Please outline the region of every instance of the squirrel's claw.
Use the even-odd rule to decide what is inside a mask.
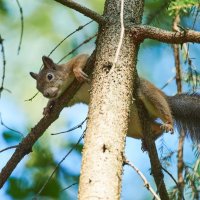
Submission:
[[[141,148],[142,151],[144,152],[148,150],[146,143],[144,140],[145,139],[142,139]]]
[[[54,100],[50,100],[47,105],[43,110],[43,114],[45,117],[49,115],[53,106],[54,106],[55,102]]]
[[[48,106],[43,109],[43,114],[44,116],[48,116],[50,113],[51,108]]]
[[[165,122],[167,123],[165,123],[160,126],[163,131],[167,132],[171,132],[172,135],[174,132],[174,131],[173,127],[171,123]]]
[[[87,74],[80,69],[79,70],[75,69],[77,70],[74,70],[74,74],[77,80],[80,82],[86,81],[89,82],[90,80]]]

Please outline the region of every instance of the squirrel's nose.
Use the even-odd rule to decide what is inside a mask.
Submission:
[[[58,88],[54,87],[52,87],[47,89],[43,92],[43,96],[47,98],[55,98],[57,94],[58,90]]]
[[[44,92],[43,96],[47,98],[50,96],[49,92]]]

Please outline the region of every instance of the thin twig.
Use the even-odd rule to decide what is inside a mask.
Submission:
[[[8,147],[1,150],[0,149],[0,153],[4,152],[5,151],[11,149],[19,147],[17,146],[19,145],[14,145],[9,147]]]
[[[80,26],[74,31],[69,34],[55,46],[52,50],[48,55],[48,57],[55,51],[57,47],[61,45],[65,40],[75,33],[81,30],[86,26],[93,22],[93,20],[90,21],[85,24]]]
[[[19,54],[21,47],[23,35],[24,27],[23,11],[23,10],[18,0],[16,0],[17,4],[19,8],[21,21],[21,28],[20,39],[18,49],[18,54]]]
[[[9,130],[17,133],[23,138],[24,138],[24,134],[7,126],[3,121],[1,114],[0,112],[0,121],[1,125],[8,129]]]
[[[71,0],[55,0],[55,1],[60,3],[79,12],[88,17],[92,19],[100,24],[102,24],[106,23],[106,21],[104,17],[93,11]]]
[[[61,192],[65,191],[66,190],[67,190],[73,186],[78,184],[79,183],[74,183],[65,188],[60,191]]]
[[[1,33],[0,36],[0,42],[2,55],[3,67],[2,78],[0,90],[0,97],[1,99],[1,94],[4,88],[5,73],[6,65],[5,52],[3,42],[3,38],[1,37]]]
[[[79,48],[90,41],[91,40],[97,36],[97,33],[95,34],[84,41],[75,48],[72,50],[58,61],[57,64],[58,64],[62,61],[68,56],[78,49]]]
[[[170,78],[161,88],[161,90],[162,90],[172,82],[176,77],[175,75],[174,77]]]
[[[48,57],[62,44],[65,40],[75,33],[81,30],[86,26],[93,22],[93,20],[92,20],[87,23],[78,27],[77,29],[69,34],[56,45],[51,51],[48,55]],[[41,66],[42,69],[43,65],[43,63]]]
[[[40,92],[36,92],[31,98],[24,100],[27,101],[32,101],[39,93]]]
[[[184,195],[182,189],[181,189],[179,184],[173,176],[169,171],[162,167],[162,170],[166,172],[172,179],[175,183],[178,189],[182,196],[182,199],[185,200]]]
[[[143,173],[129,161],[130,160],[124,159],[124,163],[128,165],[136,171],[143,181],[144,182],[144,186],[152,193],[155,198],[155,199],[160,200],[161,200],[160,198],[153,189],[150,184],[147,180]]]
[[[53,171],[50,175],[49,177],[45,182],[37,194],[36,197],[40,195],[43,190],[49,182],[53,176],[54,174],[57,170],[61,164],[68,156],[72,151],[76,148],[83,138],[85,133],[85,130],[77,142],[67,153],[57,165]]]
[[[86,121],[87,121],[88,118],[87,117],[83,120],[85,121],[82,121],[81,123],[70,129],[69,130],[56,133],[52,133],[51,135],[57,135],[65,133],[70,132],[79,128],[82,128],[82,126],[85,122]]]
[[[170,176],[177,186],[178,188],[178,183],[171,173],[169,171],[162,167],[163,172],[164,171]]]

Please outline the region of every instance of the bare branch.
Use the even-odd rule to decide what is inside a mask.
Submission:
[[[85,24],[80,26],[74,31],[69,34],[56,45],[51,51],[48,55],[48,58],[57,48],[58,47],[68,38],[75,33],[81,30],[86,26],[93,22],[93,20],[90,21]],[[43,66],[42,64],[41,68]]]
[[[24,134],[16,130],[9,127],[4,123],[0,112],[0,124],[9,130],[17,133],[23,138],[24,138]]]
[[[164,200],[169,200],[169,199],[165,183],[164,182],[164,176],[162,172],[161,165],[159,160],[157,151],[156,147],[155,142],[152,136],[152,131],[151,129],[149,116],[147,111],[143,105],[142,102],[137,100],[136,102],[137,108],[138,106],[139,116],[140,117],[142,124],[142,130],[144,134],[143,135],[144,137],[142,143],[143,141],[143,146],[145,147],[148,152],[149,158],[150,158],[151,168],[151,174],[153,175],[157,188],[159,194],[161,199]]]
[[[143,173],[128,160],[126,159],[125,158],[124,163],[128,165],[135,170],[142,179],[144,183],[144,186],[152,193],[155,198],[155,199],[160,200],[161,200],[160,198],[153,189],[150,184],[147,180]]]
[[[74,183],[65,188],[60,191],[62,192],[64,191],[67,190],[73,186],[78,184],[79,183]]]
[[[184,184],[183,171],[184,167],[183,156],[183,149],[184,145],[185,133],[183,127],[182,129],[181,127],[180,132],[178,147],[177,160],[178,164],[177,165],[178,183],[176,181],[167,171],[163,167],[163,170],[167,172],[172,178],[175,182],[176,183],[179,190],[178,197],[179,200],[184,199],[183,190],[184,192]],[[182,72],[180,58],[180,52],[179,45],[177,44],[173,44],[173,48],[175,64],[176,72],[176,77],[177,93],[180,94],[182,93]],[[172,29],[175,31],[180,32],[180,30],[178,26],[180,22],[180,17],[178,13],[173,20]],[[186,44],[183,45],[186,46]],[[189,49],[189,46],[188,47]]]
[[[0,96],[1,98],[1,94],[4,88],[5,73],[6,65],[5,52],[3,42],[4,41],[2,37],[1,36],[0,34],[0,42],[2,55],[3,67],[2,79],[1,83],[0,92]]]
[[[4,184],[20,161],[22,160],[25,155],[29,154],[32,150],[32,148],[35,143],[43,134],[48,127],[58,118],[61,111],[73,97],[78,90],[81,86],[81,82],[80,84],[77,80],[74,80],[69,86],[63,94],[56,101],[51,113],[47,116],[44,116],[38,123],[35,127],[31,129],[30,133],[26,136],[18,146],[13,154],[5,166],[2,170],[0,174],[0,188],[2,188]],[[90,75],[93,68],[93,67],[95,59],[95,51],[90,57],[87,62],[86,65],[85,72]]]
[[[68,56],[78,49],[79,48],[90,41],[91,40],[97,36],[97,33],[92,36],[83,41],[83,42],[73,49],[67,54],[58,61],[58,64],[62,61]]]
[[[97,22],[97,23],[102,24],[106,23],[106,21],[104,17],[93,11],[71,0],[55,0],[55,1],[60,3],[79,12],[88,17],[92,19]]]
[[[9,150],[15,148],[19,147],[17,146],[19,145],[13,145],[15,146],[11,146],[3,149],[1,151],[0,149],[0,153],[5,152],[3,151]]]
[[[161,88],[161,90],[162,90],[172,82],[176,77],[175,75],[174,77],[170,78]]]
[[[18,0],[16,0],[20,13],[21,24],[21,28],[20,39],[18,49],[18,54],[19,54],[21,47],[23,35],[24,27],[23,11],[23,10]]]
[[[161,42],[167,43],[182,44],[188,42],[193,42],[200,43],[200,32],[187,29],[183,31],[177,32],[169,31],[154,27],[146,25],[136,25],[138,26],[134,26],[129,29],[132,33],[134,38],[137,40],[141,41],[148,38],[148,39],[152,39],[157,40]]]
[[[82,125],[86,122],[88,118],[87,117],[84,119],[85,120],[81,122],[81,123],[74,127],[69,129],[69,130],[56,133],[52,133],[51,135],[57,135],[65,133],[70,132],[79,128],[82,128]]]
[[[32,101],[39,93],[40,92],[36,92],[31,98],[24,100],[27,101]]]
[[[183,193],[183,191],[179,184],[173,176],[169,171],[162,167],[162,170],[166,172],[172,179],[175,183],[178,189],[182,196],[181,199],[184,200],[185,200]]]

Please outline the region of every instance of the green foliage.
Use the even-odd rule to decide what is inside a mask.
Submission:
[[[13,177],[9,179],[9,186],[7,190],[7,193],[12,196],[15,200],[22,199],[30,199],[36,195],[38,191],[39,187],[42,185],[37,183],[39,182],[33,182],[33,180],[30,180],[30,176],[29,178],[25,178],[23,177],[21,178]],[[56,178],[53,178],[45,188],[40,195],[40,197],[51,197],[51,199],[54,198],[59,198],[61,189],[62,189],[59,183]],[[42,173],[38,175],[37,181],[41,181],[39,183],[43,183],[48,177],[45,177]]]
[[[184,174],[185,172],[184,178],[184,182],[185,186],[184,191],[184,195],[185,199],[188,199],[199,200],[200,194],[199,188],[200,186],[200,159],[197,159],[194,164],[193,166],[184,166]],[[169,195],[170,199],[174,200],[179,199],[180,191],[177,185],[170,190]]]
[[[186,186],[186,190],[189,191],[190,191],[190,198],[193,199],[198,200],[200,196],[200,190],[199,192],[200,182],[200,159],[197,159],[193,167],[187,166],[185,168],[185,176],[184,178]]]
[[[6,14],[8,11],[3,0],[0,0],[0,14]]]
[[[156,24],[154,25],[165,27],[165,28],[170,26],[171,22],[170,22],[171,20],[168,14],[168,10],[167,10],[169,5],[171,1],[172,0],[162,0],[164,1],[156,0],[147,0],[145,4],[145,11],[144,24]]]
[[[23,177],[15,176],[9,179],[7,193],[15,199],[30,199],[36,195],[56,167],[58,163],[50,149],[46,146],[44,147],[38,144],[33,150],[33,154],[32,152],[30,159],[27,161],[26,166],[23,170]],[[70,185],[71,183],[78,182],[79,175],[71,173],[67,168],[60,166],[54,175],[45,187],[39,196],[52,199],[61,199],[61,197],[64,192],[60,192],[66,185]],[[69,191],[65,190],[65,196],[71,197],[66,193]],[[72,144],[69,146],[73,146]],[[61,183],[64,182],[64,184]]]
[[[169,196],[170,200],[178,200],[180,192],[177,186],[173,187],[171,190],[170,188]]]
[[[5,131],[4,133],[3,131],[2,137],[3,135],[3,139],[8,143],[18,142],[17,143],[21,140],[21,135],[20,137],[19,133],[16,133],[12,131]]]
[[[200,146],[199,145],[195,145],[194,143],[193,147],[193,151],[196,158],[198,159],[200,155]]]
[[[198,5],[198,1],[196,0],[172,0],[170,4],[168,9],[170,17],[171,16],[175,16],[177,14],[186,15],[190,14],[191,10],[191,9],[193,6],[197,6]]]
[[[7,193],[11,195],[14,199],[21,199],[27,197],[27,193],[32,193],[31,188],[29,188],[29,186],[30,184],[28,180],[24,179],[25,178],[18,179],[15,177],[11,177],[9,180],[9,187],[7,191]]]

